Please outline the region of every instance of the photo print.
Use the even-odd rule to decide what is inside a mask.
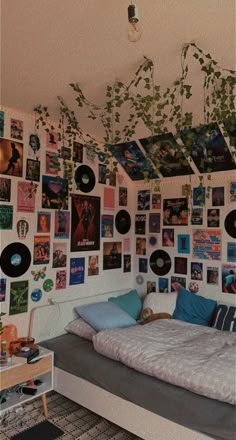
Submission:
[[[85,258],[83,257],[79,258],[71,258],[70,261],[70,275],[69,284],[71,285],[82,284],[84,283],[85,271]]]
[[[174,269],[175,273],[182,274],[186,275],[187,273],[187,258],[179,257],[175,257],[174,260]]]
[[[36,188],[34,184],[32,186],[32,182],[22,181],[18,181],[17,184],[17,211],[20,212],[35,212],[35,206]]]
[[[0,302],[4,302],[6,298],[6,278],[0,278]]]
[[[48,233],[50,232],[51,224],[51,213],[49,212],[41,211],[37,213],[37,232],[40,233]]]
[[[0,174],[4,174],[9,176],[22,177],[23,175],[23,144],[18,142],[12,141],[2,138],[0,138],[0,155],[1,159],[0,164]]]
[[[30,157],[37,158],[40,154],[39,150],[40,150],[41,147],[40,140],[37,134],[30,134],[29,139],[29,143],[28,154]]]
[[[128,273],[126,272],[131,272],[131,255],[124,255],[123,258],[123,272]]]
[[[56,150],[58,149],[58,134],[54,131],[50,131],[46,133],[46,148],[48,148]]]
[[[104,242],[103,245],[103,269],[106,270],[112,269],[121,268],[122,245],[122,243],[120,242]]]
[[[145,235],[146,227],[146,215],[144,214],[137,214],[139,215],[135,215],[135,234]]]
[[[163,177],[169,177],[194,174],[191,167],[183,153],[183,149],[177,142],[174,137],[172,133],[163,134],[152,136],[148,138],[140,139],[140,143],[146,152],[148,157],[152,162],[155,167],[160,164],[160,172]]]
[[[219,283],[219,271],[218,267],[207,267],[207,283],[209,284],[218,285]]]
[[[148,271],[148,262],[147,258],[139,258],[139,272],[142,273],[147,273]]]
[[[91,196],[83,195],[75,195],[75,193],[72,197],[72,207],[71,230],[71,252],[83,251],[96,250],[100,250],[100,197]]]
[[[236,169],[236,165],[217,123],[210,123],[212,124],[189,129],[181,130],[180,135],[183,142],[187,149],[191,151],[191,156],[200,173],[205,173],[223,171],[232,170]]]
[[[99,264],[98,266],[99,257],[96,255],[91,255],[93,256],[89,256],[88,263],[88,276],[98,275],[99,273]]]
[[[203,279],[203,264],[198,262],[191,262],[191,279],[194,280],[202,281]]]
[[[202,225],[203,223],[203,208],[192,208],[191,219],[191,224],[194,225]]]
[[[149,232],[152,233],[160,233],[160,213],[150,213],[149,216]]]
[[[65,289],[66,287],[67,271],[65,270],[59,270],[61,271],[56,271],[56,283],[55,288],[56,290]]]
[[[40,162],[37,160],[31,159],[27,159],[26,172],[26,180],[34,181],[39,182],[40,180]]]
[[[163,293],[168,293],[169,291],[169,280],[168,278],[160,277],[159,276],[158,283],[158,292]]]
[[[73,143],[73,152],[72,157],[74,162],[79,163],[83,163],[83,144],[75,141]]]
[[[11,117],[10,124],[10,137],[21,141],[23,140],[23,121],[12,118]]]
[[[5,115],[4,111],[0,111],[0,137],[4,137],[4,123]]]
[[[137,205],[137,209],[140,210],[149,210],[150,208],[150,190],[139,190],[138,192]]]
[[[60,168],[59,155],[55,152],[46,151],[46,155],[45,170],[46,174],[58,175]]]
[[[174,229],[169,228],[165,228],[163,229],[162,230],[162,246],[165,247],[173,247],[175,243],[174,242]]]
[[[2,177],[0,177],[0,201],[6,202],[10,202],[11,198],[11,179],[6,178]]]
[[[50,237],[49,235],[47,236],[34,236],[34,255],[33,264],[37,265],[38,264],[48,264],[50,259]]]
[[[152,195],[152,209],[161,209],[161,194],[155,193],[153,194]]]
[[[136,239],[136,255],[146,255],[146,238],[138,237]]]
[[[163,202],[163,225],[171,225],[175,226],[180,225],[188,225],[188,203],[187,198],[177,198],[173,199],[164,199]]]
[[[119,206],[127,206],[128,198],[128,192],[127,188],[123,187],[119,187]]]
[[[144,154],[138,146],[134,140],[127,142],[115,145],[110,145],[109,148],[112,154],[120,164],[126,172],[132,181],[144,180],[145,176],[148,175],[150,179],[158,178],[158,176],[155,172],[153,167],[148,161]]]
[[[230,264],[223,264],[222,267],[222,292],[227,293],[236,294],[236,265]]]
[[[0,230],[6,229],[10,230],[12,229],[13,221],[13,206],[5,205],[0,205]]]
[[[55,211],[55,218],[54,233],[54,237],[56,238],[60,238],[65,239],[69,238],[70,226],[70,213],[69,211],[57,210],[59,211]]]
[[[154,292],[156,292],[156,282],[152,281],[147,281],[147,294]]]
[[[61,243],[63,242],[57,243],[54,242],[53,245],[53,260],[52,267],[55,268],[66,267],[67,263],[67,243]]]
[[[220,210],[216,208],[212,209],[208,209],[207,212],[207,226],[210,227],[219,227],[220,225]]]
[[[114,216],[113,215],[109,215],[103,214],[102,217],[101,232],[102,238],[112,238],[113,236],[114,218]]]
[[[212,190],[212,206],[224,206],[224,187],[213,187]]]
[[[42,175],[42,208],[52,209],[56,209],[58,210],[62,209],[64,210],[68,210],[68,179],[58,177],[48,176]]]
[[[14,315],[22,313],[26,313],[28,310],[28,286],[29,282],[27,281],[17,281],[15,282],[11,282],[10,285],[10,300],[9,311],[9,315]]]

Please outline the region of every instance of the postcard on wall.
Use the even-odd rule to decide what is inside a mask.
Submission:
[[[12,229],[13,221],[13,206],[5,205],[0,205],[0,230],[10,230]]]
[[[54,131],[50,131],[46,133],[46,148],[48,148],[56,150],[58,149],[58,134]]]
[[[173,292],[177,290],[178,290],[179,287],[183,287],[186,288],[186,278],[177,276],[171,276],[171,292]]]
[[[51,228],[51,214],[50,212],[42,211],[38,211],[37,214],[37,232],[40,233],[49,233]]]
[[[35,189],[34,185],[31,184],[31,182],[23,181],[18,181],[17,184],[17,211],[20,212],[35,212]]]
[[[19,281],[15,282],[11,282],[10,285],[10,298],[9,315],[13,315],[21,313],[24,313],[28,311],[28,286],[29,282],[27,281]]]
[[[84,283],[85,267],[85,258],[83,257],[81,258],[71,258],[70,261],[70,275],[69,284],[71,285],[82,284]]]
[[[193,258],[205,259],[212,260],[221,260],[221,231],[216,229],[208,229],[206,230],[198,229],[192,231]]]
[[[203,264],[198,262],[191,262],[191,279],[193,280],[197,280],[202,281],[203,279]]]
[[[189,254],[190,252],[190,235],[188,234],[178,234],[177,240],[178,246],[178,253],[181,254]]]
[[[0,201],[9,202],[10,202],[11,196],[11,179],[6,178],[2,177],[0,177]]]
[[[175,257],[174,262],[174,269],[175,273],[182,274],[187,274],[187,262],[188,262],[187,258],[179,257]]]
[[[26,180],[35,181],[39,182],[40,180],[40,161],[32,159],[27,159],[26,172]]]
[[[212,206],[224,206],[224,187],[213,187],[212,190]]]
[[[56,290],[63,289],[67,288],[66,287],[67,271],[65,270],[60,270],[56,272],[56,287],[55,285]]]
[[[209,284],[218,285],[219,281],[219,271],[218,267],[207,267],[207,283]]]
[[[93,256],[89,256],[88,263],[88,276],[98,275],[99,273],[99,256],[97,255],[91,255]]]
[[[170,177],[184,175],[188,175],[193,174],[191,167],[183,153],[183,149],[179,146],[172,133],[164,133],[166,134],[156,135],[151,137],[140,139],[140,142],[154,166],[160,165],[160,172],[163,177]]]
[[[164,277],[159,277],[158,282],[158,291],[161,293],[168,293],[169,291],[169,279]]]
[[[79,163],[83,163],[83,144],[75,141],[74,143],[73,141],[73,161]]]
[[[199,187],[193,188],[192,196],[193,200],[193,205],[196,206],[201,206],[205,205],[205,187],[201,186],[197,186]]]
[[[50,236],[48,235],[46,236],[34,236],[34,257],[33,264],[48,264],[50,259]]]
[[[123,187],[119,187],[119,205],[122,206],[127,206],[128,198],[128,192],[127,188]]]
[[[0,111],[0,137],[4,137],[4,123],[5,115],[4,111]]]
[[[147,273],[148,271],[148,262],[147,258],[139,258],[139,272],[142,273]]]
[[[174,240],[175,235],[174,232],[175,232],[173,228],[163,228],[162,231],[162,246],[165,247],[173,247],[175,243]]]
[[[103,245],[103,269],[106,270],[121,268],[122,247],[122,243],[120,242],[104,242]]]
[[[10,137],[19,140],[23,141],[23,121],[11,118],[10,121]]]
[[[146,227],[146,215],[144,214],[137,214],[139,215],[135,215],[135,234],[145,235]]]
[[[154,292],[156,292],[156,282],[152,281],[147,281],[147,294]]]
[[[46,160],[45,164],[46,168],[45,169],[46,174],[58,175],[60,168],[59,156],[56,152],[46,151]]]
[[[60,210],[58,209],[68,210],[68,179],[57,177],[52,176],[48,176],[42,175],[42,208],[46,208],[55,209]]]
[[[221,132],[217,123],[210,123],[212,124],[189,129],[181,130],[181,138],[186,147],[191,150],[191,156],[200,173],[216,172],[219,171],[234,170],[236,167],[234,160],[229,150],[226,142]]]
[[[161,209],[161,194],[157,193],[153,193],[155,194],[152,194],[152,209]]]
[[[71,236],[71,252],[83,251],[96,250],[100,250],[100,197],[83,195],[78,194],[78,195],[73,194],[72,197],[72,203]]]
[[[159,233],[160,231],[160,213],[150,213],[149,216],[149,233]]]
[[[124,273],[131,272],[131,255],[124,255],[123,258],[124,256],[123,261],[123,271]]]
[[[149,210],[150,208],[150,190],[140,190],[139,192],[138,190],[137,203],[137,209],[140,210]]]
[[[136,239],[136,255],[146,255],[146,238],[138,237]]]
[[[236,265],[234,264],[223,264],[222,267],[222,292],[227,293],[236,294]]]
[[[216,208],[212,208],[207,210],[207,226],[210,227],[219,227],[220,225],[220,210]]]
[[[236,242],[228,242],[227,245],[227,261],[230,262],[236,262]]]
[[[57,210],[59,211],[55,211],[55,218],[54,237],[57,238],[62,238],[64,239],[69,238],[70,226],[70,213],[69,211]]]
[[[235,202],[236,200],[236,182],[231,182],[230,185],[230,202]]]
[[[101,233],[101,234],[103,238],[109,238],[113,237],[114,215],[108,215],[104,214],[105,215],[102,215]]]
[[[191,224],[194,225],[202,225],[203,223],[203,208],[192,208],[191,219]]]
[[[0,165],[0,174],[3,174],[11,176],[22,177],[23,175],[23,144],[21,143],[2,138],[0,138],[0,158],[1,156]]]
[[[110,188],[106,187],[104,189],[104,210],[115,210],[115,192],[114,188]]]
[[[38,158],[40,155],[40,151],[41,145],[40,140],[38,135],[34,133],[31,133],[29,137],[28,154],[29,156],[35,158],[33,159],[38,159]]]
[[[6,297],[6,278],[0,278],[0,302],[4,302]]]
[[[154,167],[150,163],[135,141],[128,141],[130,142],[125,142],[121,144],[111,145],[109,147],[112,154],[124,169],[130,178],[135,181],[144,180],[146,173],[150,179],[158,178],[158,176],[155,172]]]
[[[163,202],[163,225],[188,225],[188,203],[187,198],[175,198],[173,199],[164,199]]]
[[[67,243],[59,242],[61,243],[54,242],[53,245],[53,259],[52,266],[53,268],[66,267],[67,263]]]
[[[106,165],[102,164],[99,164],[98,167],[98,183],[102,184],[106,184],[107,174],[107,169]]]
[[[129,253],[130,251],[130,238],[124,238],[124,242],[123,240],[124,246],[124,253]]]

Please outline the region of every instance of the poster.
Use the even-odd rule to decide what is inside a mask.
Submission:
[[[83,144],[75,141],[74,143],[73,141],[73,153],[72,157],[74,162],[83,163]]]
[[[42,208],[59,209],[68,210],[68,179],[60,178],[61,177],[48,176],[42,175]]]
[[[127,188],[123,187],[119,187],[119,205],[122,206],[127,206],[128,200],[128,192]]]
[[[212,190],[212,206],[224,206],[224,187],[213,187]]]
[[[2,177],[0,177],[0,201],[9,202],[10,202],[11,196],[11,179]]]
[[[100,250],[100,199],[99,197],[83,195],[77,195],[73,194],[72,197],[72,208],[71,231],[71,252],[81,251]]]
[[[159,277],[158,282],[158,291],[161,293],[168,293],[169,291],[169,279],[164,277]]]
[[[146,238],[138,237],[136,239],[136,254],[139,255],[146,255]]]
[[[164,199],[163,202],[163,225],[175,225],[173,226],[182,225],[188,225],[188,203],[187,198],[176,198],[172,199]]]
[[[13,315],[26,312],[28,311],[28,286],[29,282],[27,281],[18,281],[16,282],[11,282],[10,285],[10,298],[9,315]]]
[[[230,202],[235,202],[236,200],[236,182],[230,182]]]
[[[202,281],[203,279],[203,264],[198,262],[192,262],[191,265],[191,279],[193,280],[197,280]]]
[[[59,211],[55,211],[55,217],[54,236],[56,238],[60,238],[64,239],[69,238],[70,226],[70,213],[69,211],[57,210]]]
[[[6,293],[6,278],[0,278],[0,302],[4,302],[5,301]]]
[[[46,148],[50,148],[56,150],[58,149],[58,135],[57,133],[53,131],[50,131],[46,133]]]
[[[37,134],[30,134],[29,139],[29,143],[28,154],[30,157],[37,158],[40,156],[40,151],[39,151],[41,147],[40,140]]]
[[[227,245],[227,261],[230,262],[236,262],[236,242],[228,242]]]
[[[124,273],[131,272],[131,255],[124,255],[123,258],[124,256],[123,261],[123,269]]]
[[[50,259],[50,237],[49,235],[47,236],[34,236],[34,257],[33,264],[48,264]]]
[[[10,176],[23,177],[23,144],[18,142],[12,141],[2,138],[0,138],[0,158],[1,156],[0,165],[0,174],[5,174]]]
[[[210,227],[219,227],[220,225],[220,210],[216,208],[212,208],[207,210],[207,226]]]
[[[0,230],[5,229],[10,230],[12,229],[13,219],[13,206],[5,205],[0,205]]]
[[[138,191],[137,205],[137,209],[140,210],[149,210],[150,208],[150,190],[142,190]]]
[[[36,181],[39,182],[40,180],[40,162],[37,160],[31,159],[27,159],[26,172],[26,180]]]
[[[219,271],[218,267],[207,267],[207,283],[209,284],[218,285],[219,281]]]
[[[142,273],[147,273],[148,271],[148,262],[147,258],[139,258],[139,272]]]
[[[141,234],[139,235],[145,234],[146,228],[146,215],[144,214],[137,214],[139,215],[135,215],[135,234]]]
[[[174,232],[175,232],[173,228],[163,228],[162,231],[162,246],[165,247],[173,247],[175,243],[174,242]]]
[[[203,208],[192,208],[191,219],[191,224],[194,225],[202,225],[203,223]]]
[[[174,262],[174,272],[180,274],[187,274],[187,258],[179,257],[175,257]]]
[[[32,186],[31,182],[23,181],[18,181],[17,184],[17,211],[20,212],[31,212],[31,213],[35,211],[35,202],[36,188],[34,184]]]
[[[71,258],[70,261],[70,278],[69,283],[70,285],[83,284],[84,282],[85,262],[85,258],[83,257],[81,258]]]
[[[160,213],[150,213],[149,216],[149,233],[159,233],[160,231]]]
[[[96,255],[91,255],[93,256],[89,256],[88,265],[88,276],[98,275],[99,273],[99,263],[98,265],[99,257]]]
[[[201,186],[197,186],[199,187],[193,188],[193,205],[196,206],[204,206],[205,204],[205,196],[206,190],[205,192],[205,187]]]
[[[59,155],[55,152],[46,151],[46,168],[45,170],[46,174],[58,175],[60,168]]]
[[[101,236],[102,235],[103,238],[109,238],[113,237],[114,218],[114,216],[112,215],[104,215],[106,214],[102,215]]]
[[[59,242],[61,243],[55,243],[54,241],[53,246],[53,259],[52,266],[53,268],[66,267],[67,263],[67,243]]]
[[[110,188],[106,187],[104,189],[104,210],[110,210],[114,211],[115,209],[115,192],[114,188]]]
[[[221,231],[215,229],[201,230],[203,229],[198,229],[193,231],[192,241],[193,251],[193,258],[196,258],[212,260],[221,260]]]
[[[152,281],[147,281],[147,294],[154,292],[156,292],[156,282]]]
[[[171,276],[171,292],[173,292],[179,289],[179,287],[183,287],[186,288],[186,278],[177,276]]]
[[[120,242],[104,242],[103,245],[103,269],[106,270],[112,269],[121,268],[122,245],[122,243]]]
[[[19,140],[23,140],[23,121],[12,118],[10,120],[10,137]]]
[[[48,212],[41,211],[37,213],[37,232],[40,233],[48,233],[50,232],[51,224],[51,214],[52,213]]]
[[[157,193],[153,193],[155,194],[152,194],[152,209],[161,209],[161,194]]]
[[[65,289],[66,287],[67,271],[65,270],[60,270],[56,272],[56,287],[55,285],[56,290]]]
[[[178,239],[178,253],[181,254],[189,254],[190,252],[190,238],[189,234],[178,234],[177,241]]]
[[[0,137],[3,137],[4,135],[4,118],[5,116],[4,111],[0,111]]]
[[[234,264],[223,264],[222,267],[222,292],[236,294],[236,265]]]
[[[98,173],[98,183],[102,184],[106,184],[107,174],[107,169],[106,165],[103,164],[99,164]]]

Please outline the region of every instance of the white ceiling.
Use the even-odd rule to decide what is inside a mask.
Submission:
[[[180,54],[184,43],[194,41],[204,50],[211,53],[221,66],[230,69],[236,69],[235,19],[236,0],[136,0],[143,32],[141,40],[136,43],[129,42],[127,38],[127,7],[131,2],[127,0],[1,0],[1,104],[5,107],[13,108],[32,113],[33,108],[39,104],[47,105],[53,117],[57,116],[58,107],[57,96],[62,96],[70,106],[74,101],[72,91],[68,84],[72,82],[78,82],[87,96],[92,102],[103,103],[106,85],[111,84],[116,78],[128,82],[143,59],[144,54],[152,59],[155,67],[155,78],[159,84],[170,85],[177,79],[180,73]],[[100,128],[93,125],[92,130],[93,134],[99,134]]]

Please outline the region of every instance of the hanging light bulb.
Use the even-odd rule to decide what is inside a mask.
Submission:
[[[137,6],[134,4],[132,4],[128,6],[128,19],[129,23],[128,32],[128,37],[129,41],[133,42],[137,42],[141,37],[142,32],[139,20],[138,11]]]

